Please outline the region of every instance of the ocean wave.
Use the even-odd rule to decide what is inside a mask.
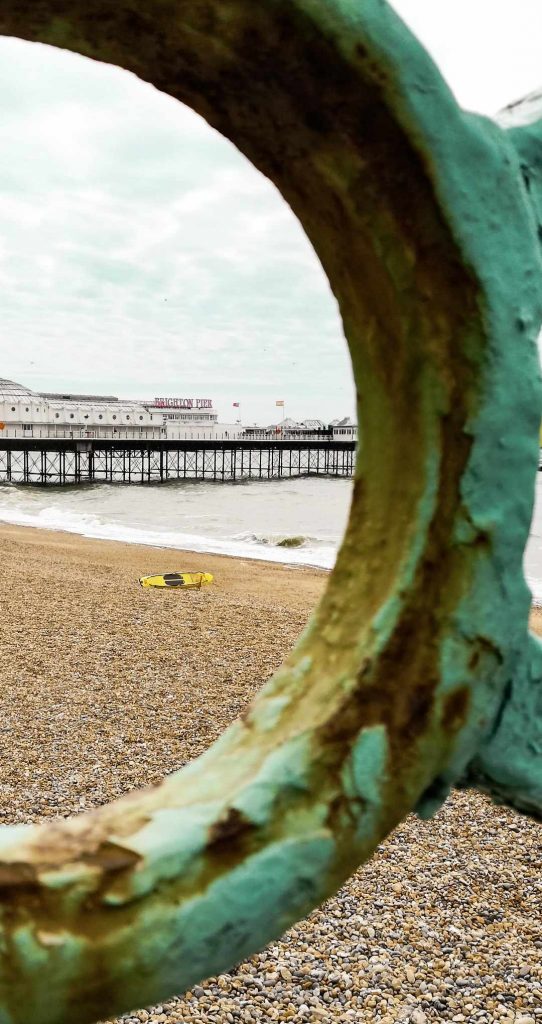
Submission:
[[[333,547],[333,542],[330,538],[326,539],[311,535],[284,533],[286,532],[258,533],[249,531],[235,534],[230,537],[231,541],[238,543],[255,544],[267,547],[269,546],[290,549],[313,547]]]
[[[310,566],[331,569],[336,559],[337,546],[332,544],[320,544],[314,540],[303,537],[301,544],[289,546],[280,543],[281,539],[288,539],[288,535],[272,535],[259,537],[249,533],[228,538],[221,538],[169,530],[155,530],[101,519],[96,515],[59,507],[53,504],[34,512],[26,511],[19,507],[0,507],[0,522],[60,532],[74,533],[91,539],[104,540],[155,547],[168,548],[289,564]]]

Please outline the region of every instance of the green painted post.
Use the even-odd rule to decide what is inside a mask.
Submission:
[[[338,299],[360,394],[362,437],[350,522],[328,590],[296,647],[247,713],[205,755],[154,789],[65,823],[0,829],[1,929],[0,1024],[89,1022],[184,989],[262,946],[331,893],[413,807],[429,815],[457,780],[477,785],[521,809],[542,815],[541,647],[527,631],[530,596],[521,573],[536,474],[541,395],[535,343],[542,317],[540,122],[507,128],[460,110],[426,53],[382,0],[0,0],[0,32],[68,48],[127,68],[200,112],[277,185],[307,231]]]

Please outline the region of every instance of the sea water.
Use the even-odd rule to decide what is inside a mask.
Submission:
[[[224,483],[180,481],[142,485],[100,484],[44,488],[6,485],[0,487],[0,522],[73,532],[88,537],[242,557],[332,568],[345,527],[350,504],[352,480],[341,478],[306,477],[289,479]]]
[[[303,565],[332,568],[347,521],[353,481],[343,478],[305,477],[286,480],[245,481],[236,483],[174,482],[143,485],[107,484],[42,488],[0,485],[0,522],[71,532],[88,537]],[[535,602],[542,605],[542,476],[538,475],[535,511],[525,558],[525,571]]]

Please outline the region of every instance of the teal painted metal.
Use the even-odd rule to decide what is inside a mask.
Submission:
[[[456,781],[478,785],[521,809],[541,815],[541,647],[526,631],[530,599],[521,569],[530,520],[537,460],[541,394],[535,343],[542,317],[538,147],[541,124],[509,129],[459,110],[435,66],[383,0],[154,0],[17,0],[0,0],[0,30],[120,64],[195,108],[230,139],[277,185],[306,229],[339,302],[360,393],[361,446],[350,522],[328,590],[297,646],[246,714],[204,756],[156,788],[70,822],[0,830],[0,877],[3,897],[0,972],[0,1024],[89,1021],[163,997],[228,966],[273,938],[333,891],[412,807],[429,815]]]

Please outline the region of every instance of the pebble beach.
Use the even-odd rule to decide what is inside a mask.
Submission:
[[[273,673],[305,624],[324,587],[327,574],[320,570],[131,545],[21,527],[1,526],[0,535],[2,625],[0,823],[37,822],[90,810],[127,792],[156,782],[201,753],[244,708],[263,682]],[[456,792],[429,823],[410,816],[336,895],[278,941],[228,973],[207,980],[159,1006],[135,1010],[122,1018],[123,1024],[311,1022],[409,1022],[450,1021],[477,1024],[542,1024],[541,828],[537,824],[472,792]],[[213,572],[216,583],[199,591],[143,590],[136,581],[141,574],[177,570]],[[542,610],[533,611],[531,627],[542,634]]]

